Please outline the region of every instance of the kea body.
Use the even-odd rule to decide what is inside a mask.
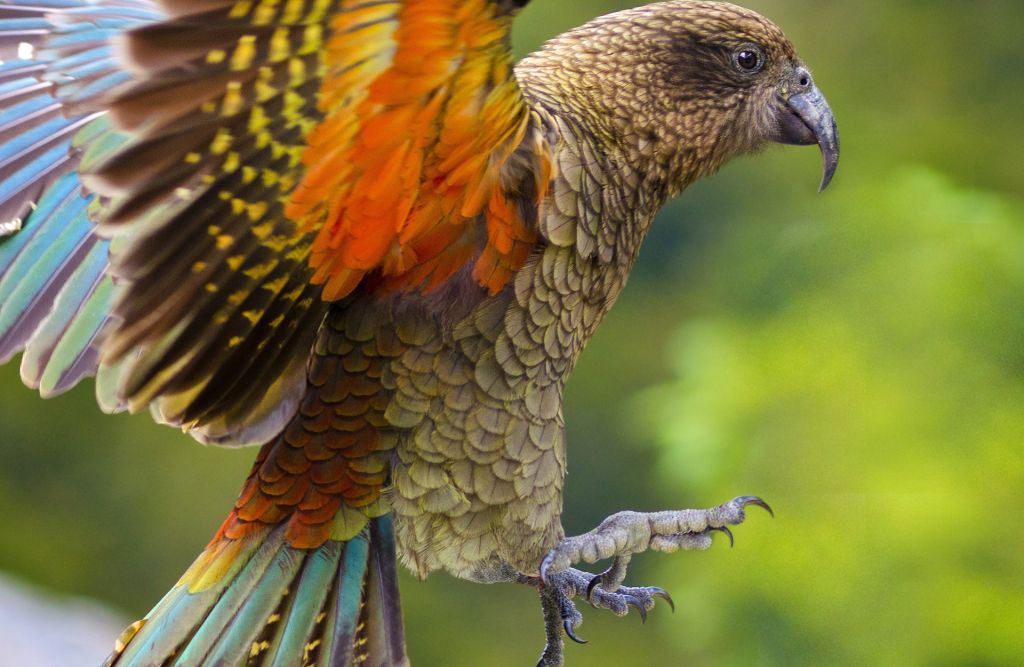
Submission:
[[[631,555],[647,549],[706,548],[710,533],[741,521],[749,496],[710,510],[615,515],[590,534],[566,539],[560,521],[567,460],[561,395],[578,356],[622,290],[652,220],[665,201],[731,159],[772,141],[821,145],[829,180],[838,152],[831,113],[789,42],[772,22],[734,5],[676,0],[609,15],[555,39],[513,68],[507,31],[522,2],[500,0],[375,2],[312,0],[127,0],[95,6],[64,0],[44,8],[15,1],[0,5],[0,46],[35,42],[35,57],[10,62],[0,72],[17,94],[0,109],[0,224],[0,359],[24,349],[23,378],[48,396],[96,373],[99,402],[107,410],[143,409],[211,444],[262,446],[235,507],[208,547],[159,605],[123,635],[111,660],[117,664],[403,664],[406,660],[394,573],[394,555],[420,576],[439,569],[473,581],[526,583],[541,589],[548,641],[541,663],[561,664],[563,631],[575,639],[575,595],[620,613],[630,604],[645,613],[663,590],[620,586]],[[570,566],[612,557],[613,567],[595,578]]]

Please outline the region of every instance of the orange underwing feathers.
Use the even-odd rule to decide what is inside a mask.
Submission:
[[[285,210],[305,230],[318,230],[310,259],[314,283],[322,284],[325,300],[336,300],[350,293],[368,272],[380,271],[387,289],[434,288],[471,260],[475,279],[492,293],[500,289],[524,261],[536,239],[533,227],[523,220],[501,185],[502,167],[526,135],[531,116],[514,79],[508,40],[511,18],[488,0],[408,0],[395,10],[396,3],[369,4],[338,15],[325,51],[326,67],[319,107],[325,118],[307,137],[308,147],[302,159],[308,168]]]

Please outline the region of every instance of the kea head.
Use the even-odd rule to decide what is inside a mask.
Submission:
[[[664,180],[669,191],[677,192],[696,179],[713,172],[733,157],[759,150],[769,143],[818,144],[825,165],[820,190],[829,185],[838,163],[839,143],[834,116],[808,69],[780,28],[755,12],[727,3],[672,0],[606,15],[550,41],[541,52],[526,59],[518,72],[530,82],[534,72],[544,72],[539,86],[542,105],[548,90],[569,103],[560,105],[618,159],[637,161]]]

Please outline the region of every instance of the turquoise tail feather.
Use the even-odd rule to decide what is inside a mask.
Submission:
[[[357,537],[345,542],[330,540],[315,550],[290,547],[285,541],[283,526],[267,527],[241,541],[222,577],[192,592],[186,580],[201,581],[208,568],[218,568],[214,560],[201,558],[188,573],[143,620],[128,629],[107,663],[108,667],[194,666],[331,667],[397,667],[408,664],[398,594],[394,534],[390,515],[374,519]]]
[[[363,616],[369,656],[378,656],[377,661],[370,660],[370,664],[382,665],[397,665],[408,664],[402,618],[397,573],[395,532],[392,518],[388,516],[386,521],[376,520],[370,523],[371,542],[382,546],[371,554],[364,603]]]

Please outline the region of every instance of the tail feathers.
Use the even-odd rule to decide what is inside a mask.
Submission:
[[[316,549],[300,549],[286,545],[283,526],[269,527],[239,540],[223,540],[213,543],[148,616],[125,631],[107,665],[111,667],[191,666],[336,667],[396,667],[408,664],[397,587],[394,538],[390,515],[372,520],[364,531],[348,542],[331,540]]]
[[[363,635],[366,640],[365,654],[369,657],[364,664],[373,665],[408,665],[398,586],[394,530],[391,516],[386,516],[387,521],[375,520],[370,525],[371,543],[388,546],[374,550],[369,560],[366,588],[364,594],[362,615]]]

